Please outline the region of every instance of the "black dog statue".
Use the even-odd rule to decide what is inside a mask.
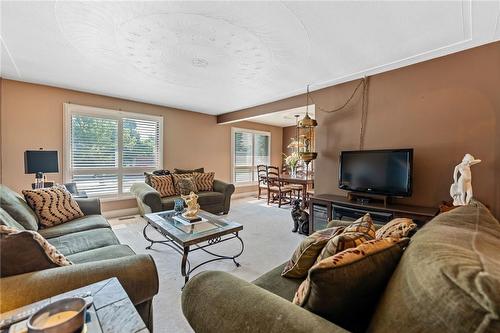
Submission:
[[[297,232],[297,231],[301,234],[305,234],[306,236],[309,232],[309,215],[306,211],[301,208],[301,199],[296,199],[292,201],[292,209],[291,213],[294,224],[294,228],[293,228],[292,232]]]

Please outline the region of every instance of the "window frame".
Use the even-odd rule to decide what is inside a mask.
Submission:
[[[269,165],[271,162],[272,150],[272,135],[270,131],[265,131],[249,129],[236,127],[232,127],[231,130],[231,180],[235,187],[251,186],[259,184],[257,179],[249,182],[236,182],[235,175],[235,167],[236,169],[235,160],[236,155],[235,148],[235,134],[238,132],[244,132],[252,134],[252,168],[256,169],[254,149],[255,145],[255,134],[267,135],[269,138],[268,143],[268,147]],[[254,176],[254,170],[252,170],[252,179]]]
[[[164,135],[163,131],[164,121],[164,117],[155,115],[145,114],[105,108],[87,106],[69,103],[63,103],[63,136],[63,178],[64,182],[71,182],[75,174],[71,164],[72,158],[71,140],[72,120],[72,115],[80,115],[117,120],[117,135],[118,139],[117,146],[117,152],[118,166],[113,168],[112,167],[100,168],[88,168],[77,170],[77,175],[108,173],[116,174],[118,178],[118,182],[117,186],[118,190],[118,194],[104,194],[93,196],[93,197],[113,199],[113,198],[120,199],[133,197],[129,192],[123,192],[123,176],[127,174],[142,173],[148,171],[153,171],[159,169],[163,169],[163,143]],[[153,167],[123,167],[123,118],[156,121],[159,123],[159,147],[158,165]]]

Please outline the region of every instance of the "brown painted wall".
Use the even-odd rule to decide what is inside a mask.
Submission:
[[[474,195],[490,206],[496,215],[500,217],[500,41],[486,45],[370,77],[369,103],[365,143],[366,149],[411,147],[415,149],[414,164],[414,192],[413,197],[399,201],[419,205],[437,206],[441,200],[448,200],[453,168],[467,152],[484,161],[472,167]],[[316,162],[316,193],[344,193],[337,188],[338,170],[338,155],[341,150],[358,149],[361,111],[361,99],[359,94],[346,109],[334,114],[323,113],[318,109],[333,109],[344,103],[356,85],[357,81],[314,91],[312,95],[316,106],[318,124],[316,143],[319,156]],[[297,107],[297,101],[303,100],[303,95],[245,110],[244,114],[263,113]],[[231,113],[231,120],[238,119],[237,113]]]
[[[287,127],[283,127],[283,136],[282,134],[283,139],[282,142],[283,140],[282,152],[288,155],[288,153],[289,155],[292,151],[287,147],[290,142],[290,139],[296,137],[296,127],[294,126],[291,126]]]
[[[57,149],[60,153],[60,163],[62,163],[63,125],[63,102],[71,102],[77,104],[164,116],[164,167],[170,169],[175,167],[182,168],[190,168],[202,166],[216,172],[216,178],[226,181],[231,180],[231,139],[231,126],[269,131],[271,132],[271,161],[279,165],[281,160],[282,140],[282,128],[248,122],[241,122],[228,125],[217,125],[215,116],[130,101],[58,88],[3,79],[1,83],[1,95],[2,183],[18,191],[30,186],[34,176],[24,174],[24,150],[42,148],[47,149]],[[133,199],[123,202],[105,202],[105,209],[118,209],[132,207],[136,204]],[[49,179],[62,183],[62,173],[48,175]],[[249,189],[238,188],[238,192]]]

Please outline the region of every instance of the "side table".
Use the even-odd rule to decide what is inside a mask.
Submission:
[[[87,332],[108,333],[145,333],[149,332],[145,324],[117,278],[111,278],[87,286],[66,292],[34,303],[29,305],[0,314],[0,321],[11,317],[17,314],[39,308],[63,298],[78,296],[90,292],[93,299],[93,304],[87,311]],[[1,330],[0,333],[9,332],[9,328]]]

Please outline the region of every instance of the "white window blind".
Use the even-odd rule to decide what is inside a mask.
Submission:
[[[270,133],[250,130],[233,128],[232,130],[233,164],[233,182],[238,184],[250,183],[254,183],[257,181],[256,170],[257,165],[261,164],[268,165],[270,162]]]
[[[66,137],[64,150],[65,162],[65,182],[76,182],[79,190],[85,191],[91,196],[119,196],[128,192],[133,183],[144,181],[144,172],[160,169],[162,165],[162,117],[138,114],[106,109],[95,108],[71,104],[65,104],[65,129]]]

